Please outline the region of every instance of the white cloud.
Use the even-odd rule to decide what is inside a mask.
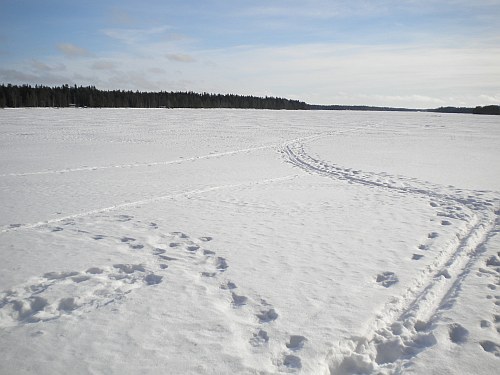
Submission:
[[[70,43],[61,43],[57,45],[57,49],[61,52],[67,57],[72,58],[90,56],[90,52],[83,48],[82,48]]]

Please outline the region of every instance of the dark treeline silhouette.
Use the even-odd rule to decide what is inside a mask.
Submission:
[[[373,106],[357,105],[309,105],[309,109],[318,110],[343,110],[366,111],[401,111],[414,112],[420,110],[414,109],[404,108],[382,107]]]
[[[431,109],[414,109],[408,108],[386,107],[367,106],[359,105],[308,105],[308,109],[319,110],[345,110],[368,111],[385,111],[420,112],[452,113],[465,114],[481,114],[500,115],[500,106],[496,105],[491,105],[483,107],[479,106],[475,108],[463,107],[456,107],[450,106]]]
[[[244,96],[228,94],[217,94],[186,92],[148,92],[113,90],[109,91],[97,89],[93,86],[83,87],[65,85],[57,87],[23,85],[19,86],[10,84],[6,85],[1,84],[0,89],[0,108],[9,107],[104,107],[116,108],[121,107],[146,108],[244,108],[267,109],[307,109],[307,104],[303,102],[281,98],[269,97],[264,98],[251,96]]]
[[[446,107],[441,107],[434,109],[430,109],[426,111],[430,112],[447,113],[464,113],[469,114],[473,113],[473,108],[463,107],[454,107],[448,106]]]
[[[186,92],[147,92],[115,90],[100,90],[93,86],[75,86],[63,85],[58,87],[2,84],[0,88],[0,108],[11,107],[89,107],[98,108],[102,107],[117,108],[129,107],[136,108],[235,108],[309,110],[342,110],[365,111],[390,111],[455,113],[500,115],[500,106],[494,105],[473,108],[459,107],[441,107],[433,109],[419,109],[367,106],[363,105],[312,105],[301,101],[285,99],[285,98],[245,96],[229,94],[217,94]]]
[[[479,106],[475,107],[473,111],[474,114],[478,114],[495,115],[500,115],[500,106],[498,105],[490,105],[486,106],[482,106],[484,107]]]

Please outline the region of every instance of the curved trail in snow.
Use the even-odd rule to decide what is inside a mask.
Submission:
[[[42,175],[58,174],[62,174],[78,172],[98,171],[103,170],[132,168],[170,165],[216,158],[238,154],[245,153],[268,149],[276,149],[280,148],[281,144],[277,143],[267,145],[255,146],[239,149],[213,153],[205,155],[183,158],[181,157],[176,159],[164,161],[157,161],[138,163],[131,163],[102,166],[86,166],[54,170],[50,170],[26,172],[16,172],[0,174],[0,177],[16,177]],[[323,137],[323,134],[315,134],[313,135],[305,136],[286,141],[285,144],[288,144],[299,141],[306,141],[313,140],[319,137]],[[369,128],[370,127],[357,127],[349,129],[341,130],[329,133],[331,135],[336,135],[348,132],[357,132],[357,131]]]
[[[459,293],[461,284],[469,273],[471,268],[478,260],[482,252],[482,246],[495,227],[499,199],[484,192],[471,192],[466,197],[460,191],[412,179],[345,168],[311,157],[304,149],[304,143],[330,136],[332,134],[323,134],[310,139],[288,142],[282,146],[281,152],[287,162],[309,173],[366,186],[370,188],[392,191],[428,198],[432,207],[453,207],[452,211],[437,215],[463,220],[466,224],[426,267],[420,271],[403,293],[390,299],[368,325],[367,331],[360,337],[354,337],[335,346],[326,360],[324,372],[330,374],[378,373],[394,373],[400,371],[421,351],[431,346],[436,342],[433,332],[434,324],[439,318],[442,307]],[[430,232],[429,239],[434,235]]]

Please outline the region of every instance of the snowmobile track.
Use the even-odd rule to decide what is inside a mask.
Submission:
[[[484,192],[472,192],[467,197],[452,189],[417,180],[344,168],[313,158],[304,151],[304,142],[296,141],[284,144],[281,151],[286,161],[306,172],[369,187],[430,198],[432,207],[453,205],[461,210],[460,219],[466,222],[465,229],[459,230],[445,248],[440,251],[430,264],[419,273],[402,294],[391,298],[369,324],[367,331],[360,337],[354,337],[339,343],[331,351],[325,362],[324,373],[329,374],[343,374],[398,373],[421,351],[435,344],[436,340],[433,333],[433,327],[440,314],[440,310],[450,298],[455,298],[471,268],[480,258],[482,245],[494,229],[496,216],[493,202],[498,203],[498,199],[483,199]],[[322,137],[318,136],[307,140],[312,141]],[[449,221],[442,221],[442,225],[448,225]]]

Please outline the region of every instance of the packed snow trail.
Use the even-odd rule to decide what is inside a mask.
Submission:
[[[413,281],[411,285],[401,294],[392,298],[368,325],[368,330],[360,337],[356,337],[333,348],[326,362],[326,372],[333,375],[339,375],[377,373],[399,373],[421,351],[435,344],[436,340],[433,333],[434,324],[439,317],[441,308],[451,296],[459,293],[461,284],[480,255],[482,246],[495,228],[498,212],[499,199],[490,193],[480,192],[465,197],[458,192],[425,182],[399,177],[343,168],[309,156],[304,149],[304,141],[284,143],[281,151],[287,161],[307,172],[352,183],[364,185],[378,189],[385,189],[429,198],[431,206],[436,208],[445,207],[449,210],[437,212],[438,216],[464,220],[466,225],[433,260]],[[387,271],[387,275],[378,275],[377,280],[387,287],[398,280],[391,281],[395,276]],[[438,236],[438,232],[432,232],[427,236],[431,239]],[[452,225],[448,220],[442,220],[441,225]],[[311,141],[323,137],[319,135],[306,141]]]

